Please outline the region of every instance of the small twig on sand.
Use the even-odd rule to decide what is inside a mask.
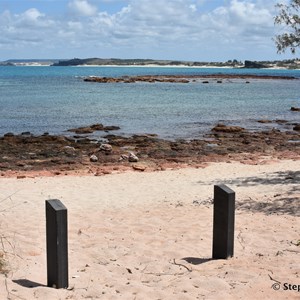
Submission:
[[[6,254],[7,254],[19,257],[19,258],[23,259],[20,255],[16,254],[15,250],[15,246],[8,240],[8,238],[2,235],[0,235],[0,240],[2,247],[3,252]],[[12,250],[12,253],[6,250],[5,247],[4,242],[5,242],[9,245]]]
[[[9,291],[7,283],[7,278],[5,278],[5,286],[7,294],[7,299],[10,300],[17,298],[22,300],[26,300],[26,299],[19,296]],[[13,296],[14,296],[14,298],[10,297]]]
[[[186,274],[184,272],[180,273],[158,273],[148,272],[143,274],[148,275],[152,275],[160,277],[161,276],[173,276],[182,275]]]
[[[16,191],[15,192],[0,200],[0,204],[1,203],[7,200],[7,199],[11,200],[11,197],[20,191],[20,190]]]
[[[289,249],[284,249],[283,251],[293,252],[294,253],[298,253],[296,254],[300,253],[300,251]]]
[[[281,282],[273,278],[268,274],[268,275],[270,279],[271,280],[276,282],[280,284],[281,284]]]
[[[176,263],[175,259],[173,259],[173,263],[174,265],[183,267],[189,271],[187,272],[192,272],[192,269],[190,269],[186,266],[182,264]]]
[[[242,232],[240,231],[237,237],[237,239],[242,247],[243,249],[244,251],[245,249],[243,236],[242,238],[241,234]]]
[[[296,243],[292,241],[290,242],[291,244],[296,246],[300,246],[300,241],[299,239]]]

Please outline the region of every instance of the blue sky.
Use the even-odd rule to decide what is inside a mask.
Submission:
[[[272,37],[281,29],[274,26],[275,6],[278,0],[126,0],[0,0],[0,61],[12,58],[70,58],[77,57],[82,58],[91,57],[146,58],[203,61],[226,61],[230,59],[245,60],[270,60],[291,58],[296,57],[288,53],[278,56]]]

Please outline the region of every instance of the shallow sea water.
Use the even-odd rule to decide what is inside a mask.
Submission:
[[[106,125],[117,125],[121,127],[120,131],[114,133],[123,135],[149,133],[155,133],[164,138],[199,138],[218,122],[227,124],[243,126],[250,130],[262,130],[269,128],[278,127],[282,129],[290,129],[292,125],[260,124],[256,120],[265,119],[273,120],[280,119],[287,120],[291,123],[299,121],[299,114],[290,111],[291,106],[300,106],[300,80],[257,80],[251,79],[249,85],[243,80],[224,80],[221,84],[212,79],[208,85],[201,82],[192,82],[187,84],[173,83],[134,83],[130,84],[122,83],[110,84],[90,83],[82,81],[85,76],[115,76],[156,74],[242,74],[283,75],[300,77],[300,70],[282,70],[211,69],[195,68],[135,67],[0,67],[0,135],[10,132],[17,134],[27,131],[36,134],[47,132],[54,134],[67,134],[66,130],[71,128],[99,123]]]

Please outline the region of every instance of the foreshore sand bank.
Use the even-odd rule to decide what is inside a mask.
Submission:
[[[151,172],[127,172],[102,176],[62,176],[23,178],[0,178],[1,250],[4,254],[8,273],[0,276],[0,299],[287,299],[299,299],[299,291],[292,289],[300,286],[299,270],[299,228],[300,224],[299,205],[300,194],[299,183],[300,160],[274,160],[254,165],[228,161],[208,164],[205,168],[189,168]],[[57,290],[47,287],[46,269],[45,202],[49,199],[60,199],[68,209],[69,227],[69,288]],[[236,192],[235,254],[233,258],[226,260],[211,260],[212,242],[213,188],[214,184],[226,184]]]

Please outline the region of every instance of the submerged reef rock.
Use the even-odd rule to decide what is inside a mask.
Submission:
[[[223,132],[232,133],[244,131],[245,129],[241,127],[237,126],[229,126],[222,124],[217,124],[212,130],[212,131],[219,132]]]
[[[74,132],[77,134],[87,134],[92,133],[95,131],[107,131],[118,130],[121,128],[117,126],[103,126],[105,125],[98,123],[100,124],[96,124],[89,126],[76,128],[72,129],[68,129],[69,132]]]
[[[133,76],[111,77],[104,77],[90,76],[82,79],[87,82],[104,83],[134,83],[138,82],[157,83],[210,83],[209,79],[214,79],[218,83],[222,83],[224,80],[231,79],[229,80],[254,79],[270,80],[274,79],[287,80],[298,79],[291,76],[276,76],[264,75],[242,74],[211,74],[209,75],[147,75]],[[246,83],[250,83],[247,80]]]
[[[298,131],[300,131],[300,124],[298,124],[294,126],[293,129],[293,130]]]

